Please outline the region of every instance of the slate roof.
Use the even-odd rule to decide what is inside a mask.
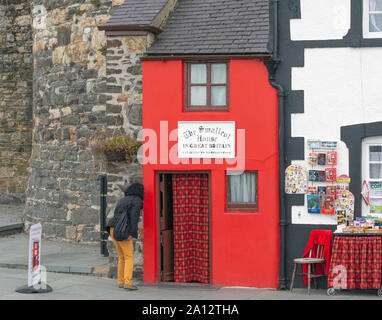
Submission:
[[[164,30],[153,45],[147,52],[152,55],[203,54],[238,54],[261,53],[268,53],[267,46],[269,38],[269,7],[268,0],[180,0],[178,5],[164,28]]]
[[[126,0],[122,5],[115,9],[107,23],[101,27],[125,26],[146,25],[151,26],[155,18],[158,14],[161,11],[168,1],[166,0]]]

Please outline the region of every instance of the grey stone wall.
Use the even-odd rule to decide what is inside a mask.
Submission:
[[[104,32],[96,28],[108,20],[112,6],[120,5],[122,1],[67,0],[63,1],[51,0],[32,0],[32,8],[34,47],[33,53],[34,61],[34,80],[33,100],[34,114],[33,143],[27,191],[25,223],[27,231],[32,223],[42,222],[43,236],[48,239],[95,244],[99,244],[99,175],[106,170],[103,162],[95,159],[91,151],[90,144],[97,131],[107,126],[106,105],[106,41]]]
[[[0,203],[20,203],[25,201],[25,191],[27,179],[27,170],[31,151],[32,123],[32,77],[33,69],[31,23],[29,1],[21,0],[0,1]]]
[[[140,59],[145,52],[152,41],[154,35],[148,34],[140,36],[119,36],[107,37],[107,49],[106,53],[107,95],[106,114],[108,125],[107,130],[112,133],[115,132],[123,132],[139,139],[142,126],[142,64]],[[123,196],[123,189],[128,185],[135,182],[142,182],[142,166],[138,163],[130,165],[123,163],[107,163],[108,191],[108,218],[112,217],[115,204]],[[143,218],[141,214],[139,225],[139,238],[134,241],[134,278],[141,278],[143,275]],[[108,243],[110,266],[110,276],[115,278],[117,270],[118,258],[111,237]]]

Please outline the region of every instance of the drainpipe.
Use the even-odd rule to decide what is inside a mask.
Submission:
[[[108,253],[107,244],[108,234],[106,230],[106,214],[107,204],[106,200],[107,194],[107,176],[105,175],[101,175],[100,178],[100,250],[102,255],[106,257],[109,256],[109,251]]]
[[[286,276],[286,230],[288,223],[287,223],[285,207],[285,183],[284,178],[286,161],[285,144],[285,106],[286,92],[282,85],[275,81],[275,74],[279,64],[280,63],[278,49],[278,10],[279,0],[271,0],[272,9],[273,23],[272,27],[273,31],[273,59],[265,62],[268,69],[269,75],[269,81],[272,86],[278,90],[278,100],[279,104],[278,111],[278,120],[279,162],[279,217],[280,239],[280,251],[279,274],[279,289],[283,290],[287,289]]]

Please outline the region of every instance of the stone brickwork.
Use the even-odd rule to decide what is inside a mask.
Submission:
[[[32,78],[33,68],[31,22],[29,1],[21,0],[0,1],[0,203],[4,204],[11,203],[20,203],[25,201],[25,190],[27,179],[27,170],[31,151],[32,139]]]
[[[97,131],[107,126],[106,103],[106,44],[105,33],[97,28],[108,20],[111,8],[122,3],[121,1],[93,0],[67,0],[63,1],[51,0],[32,0],[32,7],[34,46],[34,92],[33,97],[34,113],[33,144],[27,193],[25,222],[27,230],[32,223],[42,222],[44,238],[73,242],[99,243],[100,228],[99,223],[99,174],[106,172],[103,163],[94,159],[89,143],[94,137]]]
[[[107,215],[112,216],[116,202],[123,196],[123,188],[134,182],[142,182],[142,166],[138,163],[128,165],[124,163],[108,163],[94,156],[91,150],[91,143],[102,129],[111,133],[121,131],[139,139],[142,126],[142,67],[140,59],[154,40],[154,34],[138,32],[134,35],[114,36],[107,38],[104,31],[99,31],[98,26],[105,24],[114,10],[125,0],[0,0],[0,203],[25,202],[25,232],[32,224],[41,222],[44,239],[99,245],[100,235],[100,189],[99,176],[106,173],[108,180]],[[139,223],[139,239],[134,241],[135,277],[141,277],[143,272],[143,220],[142,216]],[[161,27],[176,4],[176,0],[170,0],[154,21]],[[110,256],[110,276],[115,276],[117,257],[112,241],[108,241]]]
[[[107,49],[106,53],[107,95],[106,114],[109,132],[124,132],[136,138],[140,138],[139,134],[142,128],[142,64],[140,59],[147,49],[154,37],[150,34],[149,35],[110,37],[107,38]],[[142,167],[138,162],[132,165],[128,165],[123,163],[107,163],[108,189],[108,217],[112,217],[115,204],[120,198],[124,196],[123,189],[128,185],[135,182],[142,182]],[[139,239],[134,241],[134,278],[140,278],[143,273],[143,219],[142,215],[139,224]],[[110,277],[116,277],[118,259],[114,245],[109,237],[108,245],[110,264]]]

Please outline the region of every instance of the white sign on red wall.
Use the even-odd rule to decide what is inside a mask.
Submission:
[[[235,158],[235,121],[178,121],[178,158]]]

